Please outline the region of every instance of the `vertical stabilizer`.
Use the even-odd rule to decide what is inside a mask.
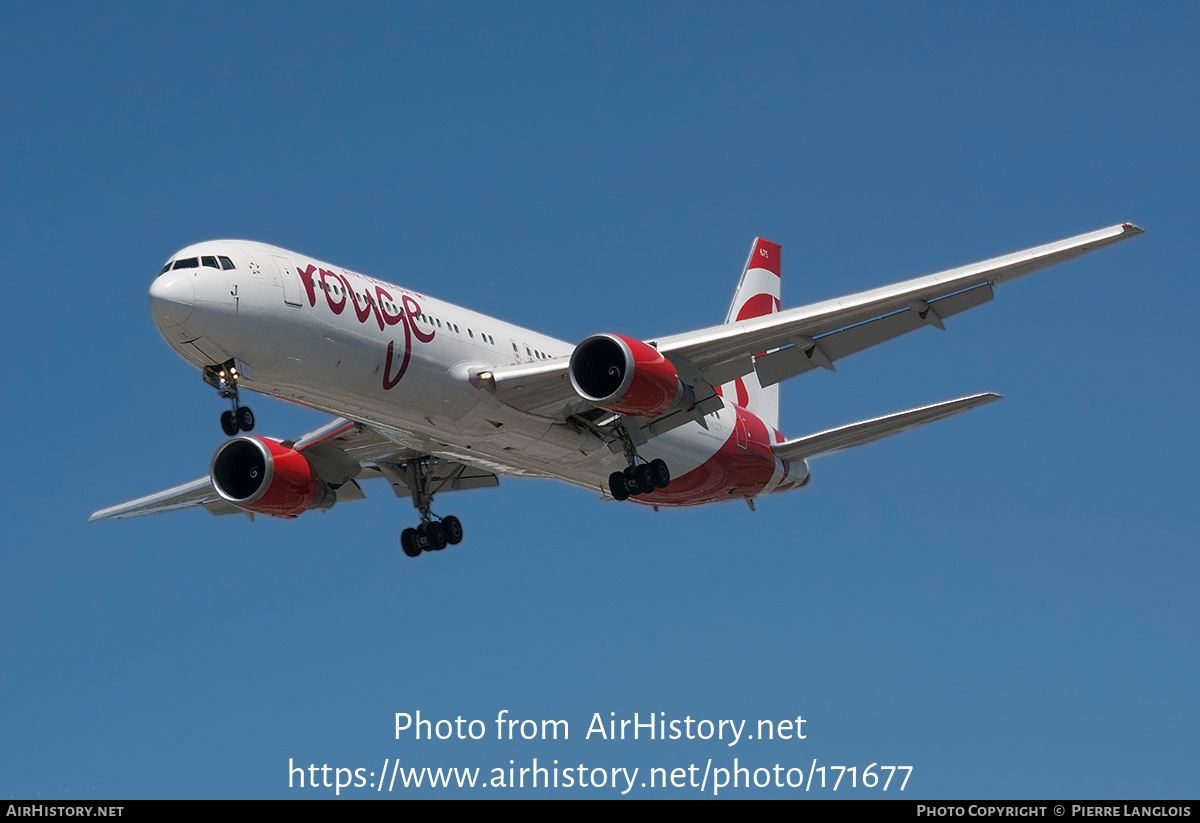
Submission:
[[[780,310],[781,250],[779,245],[757,237],[753,244],[726,320],[730,323],[776,313]],[[746,408],[772,427],[778,428],[779,388],[776,384],[764,389],[760,385],[756,373],[751,373],[717,389],[724,397]]]

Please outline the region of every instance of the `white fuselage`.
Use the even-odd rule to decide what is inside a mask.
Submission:
[[[605,492],[607,476],[627,463],[587,427],[519,411],[470,383],[470,373],[499,366],[570,358],[573,345],[419,293],[261,243],[224,240],[194,245],[176,254],[151,289],[152,310],[162,334],[180,355],[201,368],[235,359],[242,374],[241,386],[375,426],[406,447],[455,459],[502,474],[555,478]],[[807,476],[807,469],[775,460],[768,480],[761,452],[779,437],[774,430],[726,401],[725,408],[704,418],[708,429],[694,421],[653,438],[638,450],[645,459],[663,458],[680,481],[672,480],[673,495],[640,502],[683,505],[769,492],[784,483],[789,488]],[[757,439],[758,481],[740,483],[737,477],[738,457]]]

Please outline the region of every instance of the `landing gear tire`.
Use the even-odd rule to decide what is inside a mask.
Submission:
[[[655,459],[650,462],[649,466],[653,473],[654,482],[656,487],[660,489],[666,488],[670,481],[670,474],[666,463],[661,459]]]
[[[635,467],[630,466],[622,472],[624,482],[629,496],[637,496],[642,493],[640,485],[637,481],[635,471]]]
[[[634,478],[640,493],[645,494],[653,492],[656,488],[655,473],[649,464],[642,463],[634,468]]]
[[[414,504],[420,513],[421,521],[414,529],[407,529],[402,533],[401,542],[406,553],[415,556],[422,551],[441,551],[449,545],[457,545],[463,539],[463,528],[458,518],[451,516],[439,518],[430,511],[435,491],[430,490],[440,458],[426,454],[408,461],[406,465],[391,466],[392,473],[400,476],[411,490]]]
[[[236,426],[241,430],[247,432],[251,431],[254,427],[255,419],[250,407],[242,406],[237,409],[236,416]]]
[[[400,539],[401,546],[405,554],[410,557],[418,557],[422,550],[417,544],[415,539],[417,534],[415,529],[407,528],[402,531]]]
[[[441,524],[443,527],[447,544],[452,545],[456,545],[461,542],[463,535],[463,530],[460,522],[457,517],[449,516],[442,519]]]
[[[630,492],[627,486],[624,472],[619,471],[611,473],[608,480],[610,492],[614,500],[621,501],[628,499]]]
[[[232,411],[227,410],[222,413],[220,418],[222,428],[227,435],[232,436],[236,435],[239,430],[238,422],[235,419]]]
[[[434,521],[425,525],[425,536],[428,543],[429,550],[435,551],[439,551],[445,548],[447,544],[447,535],[442,523]]]

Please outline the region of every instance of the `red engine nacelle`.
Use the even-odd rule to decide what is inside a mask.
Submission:
[[[302,454],[275,441],[257,437],[238,437],[228,441],[219,448],[213,458],[211,476],[213,485],[222,498],[233,505],[252,512],[283,517],[295,517],[308,509],[332,506],[335,496],[319,478]]]
[[[672,363],[651,346],[635,339],[613,334],[603,334],[588,338],[577,346],[571,357],[569,371],[572,386],[580,396],[602,409],[622,414],[652,418],[660,416],[675,404],[684,388]]]

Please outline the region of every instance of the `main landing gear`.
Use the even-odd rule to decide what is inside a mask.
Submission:
[[[234,436],[240,431],[250,432],[253,428],[255,421],[253,413],[248,406],[238,406],[238,384],[239,374],[234,360],[229,360],[225,364],[205,366],[204,375],[205,381],[217,389],[221,397],[231,399],[232,409],[222,413],[220,419],[222,428],[227,435]]]
[[[614,500],[623,501],[632,496],[651,493],[657,489],[665,489],[670,481],[670,472],[664,460],[656,459],[646,462],[637,453],[637,442],[623,423],[618,423],[616,430],[622,444],[628,467],[623,471],[614,472],[608,477],[609,490]],[[645,438],[641,437],[640,442],[645,443]]]
[[[609,489],[614,499],[619,501],[642,494],[647,494],[659,489],[665,489],[671,480],[669,470],[663,459],[655,459],[648,462],[633,463],[623,471],[613,472],[609,477]]]
[[[435,519],[430,509],[435,490],[430,490],[430,465],[428,459],[415,459],[407,464],[407,484],[411,492],[414,505],[420,512],[421,522],[416,528],[405,528],[400,535],[401,548],[408,557],[416,557],[424,551],[440,551],[448,545],[457,545],[463,539],[463,528],[457,517],[451,516]]]
[[[422,523],[415,528],[405,528],[401,534],[400,540],[403,551],[408,557],[416,557],[423,551],[440,551],[448,545],[455,545],[462,541],[463,531],[460,521],[455,516],[449,516],[438,521],[434,520]]]

